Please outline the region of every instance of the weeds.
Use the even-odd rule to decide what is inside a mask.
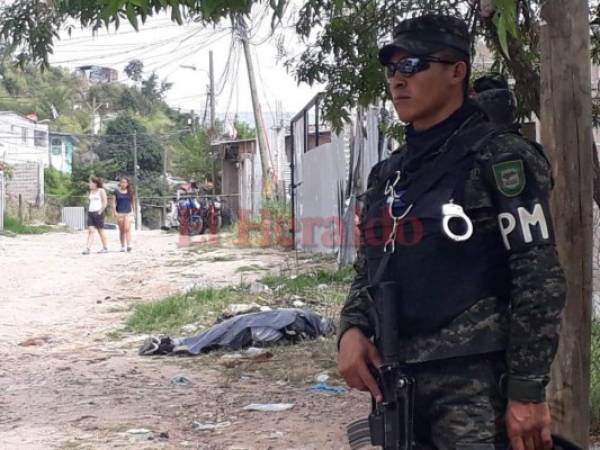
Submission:
[[[36,226],[26,225],[22,223],[18,220],[10,216],[5,216],[4,221],[4,229],[5,231],[17,234],[44,234],[49,232],[53,230],[53,228],[49,226],[45,225]]]
[[[266,270],[264,267],[258,265],[252,264],[254,265],[242,266],[238,267],[235,272],[238,273],[250,272]]]
[[[242,290],[231,288],[204,288],[190,291],[189,293],[173,295],[162,300],[150,303],[137,305],[133,308],[133,313],[127,322],[127,330],[139,333],[149,333],[154,332],[167,333],[178,332],[183,325],[194,323],[205,323],[209,318],[214,321],[215,312],[220,312],[228,305],[232,303],[247,303],[249,294]]]

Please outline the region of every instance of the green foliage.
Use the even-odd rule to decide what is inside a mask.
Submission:
[[[312,289],[324,284],[329,286],[338,284],[342,284],[346,285],[352,282],[354,272],[351,266],[347,266],[337,271],[332,271],[320,269],[299,275],[294,278],[282,275],[270,275],[263,277],[260,281],[273,289],[279,287],[283,287],[288,292],[292,294],[299,295],[306,293],[306,289]]]
[[[52,168],[45,169],[44,183],[45,181],[45,192],[63,202],[75,195],[76,189],[73,183],[71,176],[64,174],[56,169]]]
[[[10,64],[0,65],[0,110],[11,110],[24,115],[34,112],[38,114],[40,120],[49,119],[54,119],[58,113],[58,118],[76,117],[72,120],[63,120],[61,125],[70,125],[79,130],[75,105],[81,98],[80,92],[82,88],[81,79],[63,69],[53,68],[43,72],[32,66],[20,68]],[[59,128],[56,123],[51,123],[51,128],[69,132],[74,131],[66,128]]]
[[[5,216],[4,221],[4,231],[17,234],[43,234],[47,233],[53,229],[48,226],[44,225],[34,226],[26,225],[22,223],[17,219],[10,216]]]
[[[236,118],[234,121],[234,127],[236,131],[238,139],[251,139],[256,137],[256,129],[252,127],[248,124],[246,122],[240,121]]]
[[[509,56],[508,39],[509,32],[514,37],[518,36],[516,24],[517,22],[515,12],[516,9],[515,0],[492,0],[496,11],[493,17],[493,21],[496,27],[499,42],[504,55]]]
[[[127,322],[127,328],[131,331],[140,333],[159,332],[163,333],[178,332],[183,325],[213,320],[215,316],[210,316],[209,312],[223,310],[228,304],[235,303],[248,302],[249,292],[228,288],[207,288],[196,290],[183,294],[174,295],[162,300],[146,304],[136,305],[132,315]]]
[[[153,102],[157,102],[162,100],[165,93],[172,87],[172,83],[168,83],[166,80],[160,81],[158,76],[154,71],[147,79],[142,81],[141,86],[141,94],[146,98]]]
[[[127,115],[123,115],[107,123],[105,134],[101,137],[101,141],[94,149],[101,161],[111,161],[116,165],[112,167],[116,170],[104,174],[107,178],[116,179],[124,174],[133,174],[134,170],[133,163],[133,156],[134,134],[136,134],[138,157],[138,163],[141,177],[162,171],[163,148],[158,139],[154,136],[135,118]]]
[[[31,60],[40,61],[43,65],[48,66],[48,56],[51,52],[60,28],[71,29],[75,26],[71,20],[74,19],[84,26],[95,29],[113,26],[116,30],[123,21],[128,21],[137,30],[149,17],[167,12],[173,21],[181,24],[187,19],[206,24],[214,24],[225,18],[232,18],[238,15],[248,15],[253,5],[263,3],[257,0],[238,0],[232,1],[210,0],[57,0],[49,3],[39,0],[16,0],[3,7],[0,13],[0,37],[12,48],[22,49],[19,58],[24,63]],[[271,0],[267,3],[272,11],[272,24],[278,23],[283,14],[287,0]]]
[[[352,282],[352,268],[338,270],[316,269],[308,273],[301,274],[294,278],[287,274],[266,276],[261,281],[277,291],[257,294],[253,294],[246,288],[207,288],[195,289],[187,293],[174,295],[152,303],[136,305],[127,323],[127,330],[139,333],[178,333],[183,325],[196,323],[208,325],[214,323],[215,316],[225,309],[229,304],[240,303],[276,304],[277,300],[286,295],[296,295],[312,299],[326,308],[333,306],[339,307],[347,294],[348,283]]]
[[[173,152],[173,168],[174,174],[183,178],[188,179],[193,178],[199,180],[208,179],[212,179],[212,160],[209,153],[208,133],[206,129],[201,129],[197,132],[183,135],[176,140],[172,146]]]
[[[103,179],[110,179],[112,174],[116,173],[120,165],[116,162],[112,160],[105,161],[96,161],[91,163],[74,165],[72,176],[73,196],[82,196],[86,194],[88,190],[88,181],[90,176],[93,175],[97,176]]]
[[[124,71],[129,78],[134,81],[138,82],[142,80],[142,76],[144,65],[142,61],[138,59],[133,59],[125,67]]]

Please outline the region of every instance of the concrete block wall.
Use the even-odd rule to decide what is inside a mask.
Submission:
[[[12,176],[6,181],[6,188],[8,196],[12,201],[17,201],[20,193],[24,202],[35,204],[39,201],[42,205],[44,198],[44,176],[43,167],[37,162],[10,165],[12,170]]]

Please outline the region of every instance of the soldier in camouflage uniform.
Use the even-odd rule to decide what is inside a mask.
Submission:
[[[465,22],[446,16],[425,16],[401,22],[395,31],[393,43],[381,48],[379,57],[386,70],[391,96],[400,119],[407,124],[406,145],[373,167],[363,199],[360,227],[361,241],[355,266],[356,274],[340,318],[338,369],[350,387],[370,391],[376,400],[381,400],[381,392],[368,367],[382,364],[378,348],[382,296],[377,272],[386,253],[392,252],[381,280],[397,282],[398,301],[403,312],[397,319],[401,335],[397,349],[416,381],[414,445],[419,449],[495,449],[534,450],[552,448],[549,409],[545,399],[545,389],[558,342],[560,319],[565,300],[565,281],[557,257],[548,202],[552,183],[550,167],[539,145],[526,141],[514,128],[489,132],[493,126],[483,111],[465,97],[470,69],[470,37]],[[447,170],[441,180],[409,205],[402,201],[415,184],[423,183],[438,160],[465,149],[465,157]],[[442,226],[444,204],[460,205],[473,226],[472,236],[464,219],[449,233]],[[398,219],[396,233],[390,233],[390,221]]]

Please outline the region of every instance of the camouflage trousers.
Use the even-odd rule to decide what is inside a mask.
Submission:
[[[415,450],[484,450],[507,449],[509,446],[504,419],[507,401],[502,392],[500,380],[506,369],[506,365],[503,352],[486,355],[479,355],[425,363],[411,366],[410,371],[416,380],[414,429],[416,445]]]

